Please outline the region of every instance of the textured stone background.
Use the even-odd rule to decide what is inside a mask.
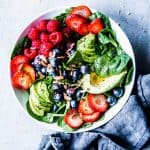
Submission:
[[[39,126],[24,113],[20,108],[18,103],[16,103],[16,98],[10,86],[9,75],[9,59],[12,47],[17,37],[22,30],[33,18],[37,16],[44,11],[52,8],[66,5],[71,6],[75,5],[84,4],[102,11],[114,19],[121,27],[127,35],[134,49],[135,54],[137,63],[137,72],[144,73],[150,73],[150,18],[150,0],[143,0],[139,1],[135,0],[10,0],[0,0],[0,74],[0,111],[0,149],[5,150],[32,150],[36,150],[41,137],[41,135],[49,131]]]

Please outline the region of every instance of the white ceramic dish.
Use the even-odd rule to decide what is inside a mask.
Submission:
[[[110,18],[109,18],[112,27],[116,33],[117,39],[125,52],[132,58],[133,62],[134,70],[132,78],[132,80],[129,85],[125,87],[125,92],[123,97],[119,99],[118,103],[107,111],[103,120],[96,122],[90,127],[85,128],[83,129],[79,129],[76,131],[74,132],[82,132],[94,129],[98,127],[103,125],[113,118],[123,107],[128,100],[129,97],[131,93],[134,83],[136,69],[135,64],[135,59],[134,55],[133,50],[129,41],[127,37],[120,27],[117,24],[117,23]],[[59,127],[55,124],[50,124],[42,122],[37,120],[31,116],[29,114],[27,111],[26,104],[28,100],[28,94],[27,92],[23,92],[19,90],[14,89],[15,94],[17,98],[17,101],[19,101],[20,105],[26,113],[31,118],[35,121],[37,122],[37,124],[41,125],[49,129],[57,131],[62,131],[63,133],[63,129]],[[60,14],[60,13],[64,12],[65,9],[69,7],[62,7],[56,9],[50,10],[46,12],[42,15],[33,20],[23,31],[20,35],[17,41],[21,38],[25,36],[28,32],[30,28],[36,24],[39,20],[44,19],[49,19],[55,16]],[[94,12],[97,10],[91,9]]]

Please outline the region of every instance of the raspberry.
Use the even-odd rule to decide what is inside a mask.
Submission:
[[[41,20],[41,21],[37,23],[36,28],[40,31],[46,31],[47,29],[47,21],[45,20]]]
[[[32,43],[32,47],[35,47],[36,49],[40,49],[41,45],[41,41],[39,40],[33,40]]]
[[[63,37],[61,32],[54,32],[49,35],[49,40],[55,45],[61,42],[63,38]]]
[[[40,39],[42,43],[45,43],[49,41],[49,35],[47,33],[43,32],[40,34]]]
[[[34,59],[36,57],[37,53],[37,52],[36,48],[31,47],[29,50],[29,48],[25,48],[24,51],[24,55],[29,59]]]
[[[39,35],[39,31],[35,28],[34,27],[32,28],[31,29],[28,34],[28,38],[32,40],[38,39]]]
[[[50,20],[47,25],[47,30],[50,32],[58,31],[60,27],[60,24],[58,20]]]
[[[49,42],[50,43],[42,43],[41,46],[40,50],[38,52],[39,55],[43,55],[47,57],[49,56],[49,53],[53,47],[53,44]]]

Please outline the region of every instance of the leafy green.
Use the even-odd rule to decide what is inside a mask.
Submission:
[[[106,28],[110,28],[111,30],[111,25],[109,19],[109,17],[100,12],[96,12],[92,13],[92,15],[88,18],[91,20],[93,20],[97,18],[101,18],[103,20],[105,27]]]
[[[127,86],[130,82],[132,78],[134,67],[133,69],[133,65],[129,68],[126,78],[125,83]]]
[[[117,55],[113,57],[110,57],[108,54],[110,53],[107,53],[99,57],[97,57],[94,63],[95,70],[96,74],[102,77],[105,77],[120,73],[124,70],[125,70],[128,63],[130,59],[130,58],[127,54],[123,53],[119,55]]]
[[[116,39],[115,32],[111,29],[105,29],[101,31],[98,35],[98,39],[101,45],[102,44],[106,44],[110,43],[111,44],[115,47],[119,46],[118,45],[118,43]]]
[[[24,48],[28,47],[30,44],[30,39],[29,41],[28,37],[24,37],[20,39],[15,46],[11,55],[11,59],[15,56],[20,54],[24,54],[23,53]]]
[[[67,66],[69,64],[79,64],[79,62],[82,62],[82,56],[80,52],[78,51],[76,51],[69,59],[67,62]]]
[[[66,9],[64,13],[62,13],[59,15],[53,18],[55,19],[59,21],[60,21],[62,26],[65,26],[65,19],[70,13],[72,9],[73,8],[68,8],[70,9]]]

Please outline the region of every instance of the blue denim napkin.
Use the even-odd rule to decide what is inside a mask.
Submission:
[[[132,95],[129,99],[124,108],[110,121],[106,124],[94,130],[82,133],[69,134],[67,133],[59,133],[44,135],[39,146],[39,150],[125,150],[123,149],[132,150],[150,150],[150,116],[149,112],[150,108],[150,75],[140,75],[137,82],[137,95]]]

